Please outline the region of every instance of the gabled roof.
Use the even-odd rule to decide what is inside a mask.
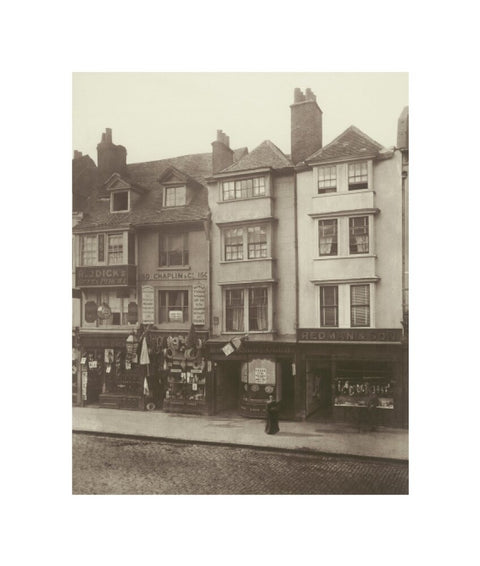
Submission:
[[[144,189],[143,193],[132,204],[132,210],[125,212],[110,213],[109,191],[105,188],[109,183],[97,186],[91,199],[89,209],[83,219],[73,230],[79,232],[88,230],[103,229],[124,229],[130,226],[139,226],[149,224],[159,224],[179,222],[196,222],[205,220],[209,215],[208,198],[205,180],[212,173],[212,153],[202,153],[183,156],[155,161],[131,164],[127,165],[127,172],[125,176],[114,176],[118,183],[120,178],[123,183]],[[188,184],[192,190],[192,198],[188,205],[177,207],[163,207],[163,188],[160,180],[166,178],[175,171],[184,178],[193,181]],[[238,158],[246,153],[246,147],[234,151],[234,158]]]
[[[330,162],[348,159],[361,159],[378,157],[382,150],[386,150],[383,146],[352,125],[331,142],[304,160],[308,163]]]
[[[217,174],[220,175],[227,173],[245,171],[268,167],[275,169],[281,169],[294,166],[293,164],[279,148],[269,140],[265,140],[251,152],[245,155],[238,161],[234,163]]]

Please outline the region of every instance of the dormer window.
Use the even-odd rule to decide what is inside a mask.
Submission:
[[[171,187],[165,187],[165,192],[164,207],[173,207],[184,206],[186,203],[186,187],[184,184],[183,186]]]
[[[125,212],[129,211],[130,199],[129,190],[123,190],[121,191],[115,191],[111,193],[111,212]]]

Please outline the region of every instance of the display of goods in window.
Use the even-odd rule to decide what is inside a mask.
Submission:
[[[393,384],[391,380],[379,378],[369,378],[360,378],[350,379],[344,378],[336,380],[335,387],[334,405],[337,407],[367,407],[368,403],[372,396],[378,396],[377,407],[384,409],[394,409]]]

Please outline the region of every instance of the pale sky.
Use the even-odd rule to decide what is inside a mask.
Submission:
[[[73,148],[97,160],[96,146],[106,128],[112,128],[114,143],[124,145],[127,150],[127,163],[149,161],[193,153],[210,152],[218,128],[229,136],[232,149],[247,146],[250,152],[265,139],[269,139],[285,153],[290,153],[290,106],[293,102],[293,92],[295,87],[312,89],[323,112],[323,144],[330,142],[350,125],[355,125],[378,142],[388,147],[396,144],[397,119],[408,102],[408,73],[73,73]]]

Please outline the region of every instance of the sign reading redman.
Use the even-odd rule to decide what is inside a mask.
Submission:
[[[402,336],[402,329],[310,329],[297,329],[297,340],[307,342],[401,342]]]

